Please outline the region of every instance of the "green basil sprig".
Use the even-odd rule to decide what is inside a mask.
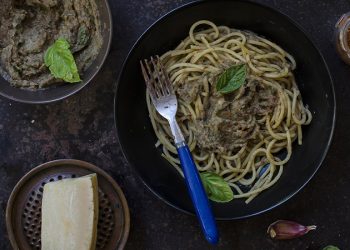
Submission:
[[[220,76],[218,80],[216,85],[216,89],[219,93],[223,94],[227,94],[232,92],[236,90],[242,86],[245,82],[247,75],[247,68],[245,64],[239,64],[241,65],[236,65],[232,66],[224,71]]]
[[[202,182],[207,194],[209,199],[216,202],[221,202],[223,203],[231,201],[233,198],[233,193],[230,187],[226,181],[220,176],[214,173],[210,172],[201,172],[200,175]]]
[[[321,250],[340,250],[338,247],[331,245],[325,247]]]
[[[78,71],[76,63],[72,53],[69,48],[71,48],[67,40],[63,38],[58,38],[53,45],[48,48],[45,54],[44,58],[45,64],[50,70],[51,74],[55,77],[71,83],[80,82],[81,80]]]

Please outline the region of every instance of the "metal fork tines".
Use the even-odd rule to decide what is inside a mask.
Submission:
[[[174,136],[175,144],[184,142],[184,138],[182,134],[176,121],[175,117],[177,110],[177,99],[173,89],[172,84],[166,71],[160,60],[159,56],[156,56],[155,60],[152,56],[150,60],[140,61],[142,71],[146,84],[149,93],[153,104],[160,115],[167,119],[170,125],[171,130]]]

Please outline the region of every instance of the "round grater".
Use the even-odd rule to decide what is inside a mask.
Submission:
[[[97,236],[96,249],[102,249],[106,250],[113,249],[123,249],[126,243],[128,237],[130,226],[130,219],[128,206],[122,191],[115,181],[105,172],[99,168],[87,162],[76,160],[55,160],[41,165],[35,168],[25,175],[17,184],[12,192],[7,205],[6,214],[6,224],[9,237],[12,247],[15,249],[27,250],[32,249],[41,249],[41,204],[43,191],[43,187],[46,183],[68,178],[73,178],[96,173],[98,178],[99,212]]]

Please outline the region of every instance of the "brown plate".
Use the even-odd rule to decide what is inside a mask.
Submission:
[[[107,0],[100,0],[96,2],[99,13],[101,25],[101,32],[103,40],[102,46],[96,58],[88,68],[81,74],[82,80],[80,83],[71,84],[63,83],[41,89],[34,90],[26,88],[20,88],[14,87],[1,76],[0,77],[0,95],[1,95],[12,100],[24,103],[37,104],[41,104],[53,102],[66,98],[76,93],[86,86],[95,77],[102,67],[108,55],[111,45],[113,28],[111,11]],[[1,0],[0,3],[4,2]]]
[[[12,192],[7,205],[6,214],[6,224],[9,237],[11,244],[14,249],[41,249],[41,206],[43,187],[46,183],[55,181],[66,178],[73,178],[95,173],[98,175],[99,197],[99,216],[96,249],[123,249],[126,243],[128,237],[130,226],[130,219],[128,206],[122,191],[115,181],[105,172],[96,166],[86,162],[77,160],[57,160],[45,163],[35,168],[25,175],[17,184]]]

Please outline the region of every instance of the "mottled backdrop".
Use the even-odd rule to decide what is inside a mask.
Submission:
[[[96,78],[84,89],[72,97],[50,105],[38,105],[20,104],[0,97],[0,249],[10,249],[6,232],[4,215],[7,201],[11,191],[17,182],[24,174],[37,165],[54,159],[67,158],[81,159],[96,164],[108,172],[119,183],[125,194],[129,204],[131,215],[131,230],[126,249],[209,249],[210,247],[204,239],[195,218],[184,214],[166,205],[150,193],[126,163],[118,145],[114,123],[113,105],[115,82],[123,61],[132,45],[147,27],[163,14],[189,1],[173,0],[109,0],[113,15],[114,33],[111,51],[103,68]],[[350,249],[350,131],[350,68],[339,60],[334,49],[333,40],[334,25],[339,17],[345,12],[350,11],[350,2],[344,0],[332,1],[315,0],[311,1],[297,0],[264,0],[258,1],[269,5],[288,15],[301,25],[324,54],[334,78],[338,104],[337,125],[332,146],[320,171],[304,190],[283,205],[265,214],[247,220],[220,222],[218,224],[222,239],[217,249],[319,249],[328,244],[337,245],[343,249]],[[318,230],[300,239],[282,242],[271,241],[266,234],[268,224],[280,218],[296,220],[310,224],[318,224]]]

